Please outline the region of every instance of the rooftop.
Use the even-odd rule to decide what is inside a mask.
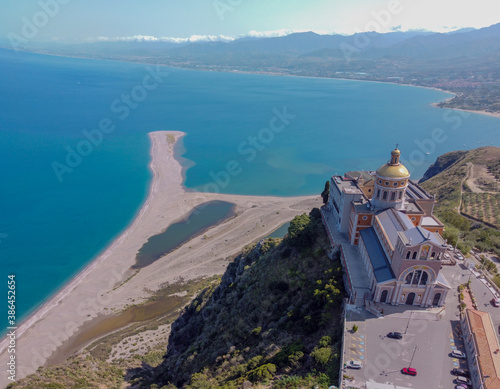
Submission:
[[[420,226],[414,227],[399,234],[403,243],[413,246],[423,243],[427,242],[427,241],[432,243],[436,245],[444,245],[445,243],[441,236],[435,233],[433,233]]]
[[[361,170],[363,171],[354,171],[346,172],[345,175],[346,178],[356,180],[360,178],[360,177],[366,182],[373,180],[375,173],[372,171],[367,171]]]
[[[444,226],[440,223],[440,221],[435,218],[436,217],[428,216],[424,216],[421,224],[422,226],[431,227],[440,227]]]
[[[394,209],[390,208],[380,212],[376,216],[385,232],[393,247],[395,248],[398,236],[398,232],[402,232],[415,227],[409,218],[404,214]]]
[[[412,202],[406,202],[404,206],[407,213],[416,214],[423,214],[424,212],[416,203]]]
[[[373,227],[372,227],[361,230],[360,233],[362,239],[368,253],[369,258],[373,268],[374,275],[378,283],[388,281],[394,279],[395,277],[390,265],[387,257],[376,235]]]
[[[432,200],[433,196],[426,191],[419,185],[415,182],[411,180],[409,180],[406,192],[406,194],[409,198],[417,200]]]
[[[485,381],[485,388],[491,389],[500,387],[500,354],[496,351],[500,348],[489,313],[470,309],[466,309],[466,315],[470,325],[470,328],[475,340],[477,352],[477,357],[482,376],[490,376]]]
[[[332,180],[337,186],[341,191],[347,194],[358,194],[362,195],[363,193],[357,186],[355,181],[351,179],[345,178],[341,176],[332,176]]]

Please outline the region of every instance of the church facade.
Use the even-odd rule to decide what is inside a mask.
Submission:
[[[450,285],[440,272],[442,260],[448,246],[441,236],[445,227],[433,214],[435,199],[416,183],[410,180],[410,173],[400,161],[400,149],[392,150],[390,160],[375,171],[348,172],[341,176],[332,176],[330,182],[330,194],[326,209],[334,219],[339,232],[346,234],[351,244],[358,246],[369,280],[373,301],[395,305],[403,304],[416,305],[423,307],[442,306],[450,289]]]

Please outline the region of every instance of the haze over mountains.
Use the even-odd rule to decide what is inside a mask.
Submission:
[[[426,31],[393,32],[384,34],[373,32],[361,33],[349,36],[339,35],[321,35],[311,32],[296,33],[275,38],[242,38],[231,41],[184,41],[179,43],[161,40],[109,40],[91,43],[73,44],[50,44],[30,43],[23,49],[51,54],[153,63],[204,70],[258,72],[293,75],[329,77],[384,81],[441,88],[455,92],[458,96],[453,100],[442,105],[453,107],[500,113],[500,23],[477,30],[469,28],[447,33],[434,33]]]

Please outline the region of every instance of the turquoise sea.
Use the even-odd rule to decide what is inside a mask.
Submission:
[[[228,73],[204,72],[164,68],[159,74],[154,66],[104,61],[66,58],[0,50],[0,164],[1,168],[0,213],[0,257],[5,285],[9,274],[16,274],[18,318],[26,315],[84,267],[132,221],[146,197],[150,180],[148,131],[175,130],[187,132],[181,152],[187,167],[185,185],[190,188],[216,189],[227,193],[290,196],[320,193],[329,175],[355,169],[373,169],[387,161],[391,149],[398,142],[414,178],[418,178],[438,155],[448,151],[493,144],[500,147],[500,119],[433,108],[430,103],[450,97],[446,93],[428,89],[367,82]],[[86,136],[99,126],[109,130],[92,145]],[[83,157],[77,158],[71,151],[79,150]],[[227,182],[228,170],[234,173]]]

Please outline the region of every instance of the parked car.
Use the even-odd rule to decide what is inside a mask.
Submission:
[[[457,376],[461,376],[469,378],[470,377],[470,373],[467,371],[463,369],[459,368],[455,368],[452,370],[452,374]]]
[[[457,384],[473,385],[470,379],[465,377],[459,376],[457,376],[456,379],[455,378]]]
[[[466,354],[464,352],[457,350],[452,350],[451,355],[453,357],[462,359],[466,359]]]
[[[402,333],[398,332],[389,332],[387,335],[388,338],[397,339],[402,339],[403,337]]]
[[[496,307],[500,307],[500,299],[497,298],[493,298],[491,301],[492,305]]]
[[[406,367],[402,369],[402,373],[405,374],[415,376],[417,375],[417,370],[414,368]]]
[[[456,254],[457,259],[462,260],[465,258],[459,253]]]
[[[458,384],[460,385],[456,385],[455,388],[456,389],[467,389],[469,388],[468,385],[462,384]]]
[[[448,253],[444,253],[444,258],[448,260],[450,259],[450,255]]]
[[[346,365],[347,365],[348,368],[357,369],[361,369],[363,366],[362,362],[358,360],[349,360]]]

